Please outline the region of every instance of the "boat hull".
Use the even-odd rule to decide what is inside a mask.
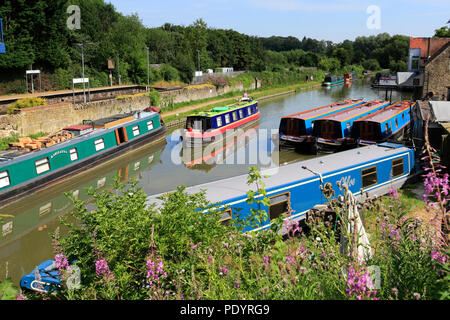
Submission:
[[[190,132],[185,129],[184,128],[182,132],[183,148],[189,147],[202,146],[206,146],[212,143],[217,143],[222,141],[229,135],[228,131],[234,131],[231,129],[243,128],[247,126],[255,123],[259,121],[260,113],[258,110],[258,112],[246,118],[230,124],[228,126],[218,129],[201,133]]]
[[[337,140],[331,139],[317,138],[316,140],[316,144],[317,152],[322,153],[329,153],[338,152],[354,148],[357,146],[357,142],[353,139],[348,138],[340,139],[335,139]]]
[[[310,135],[300,136],[298,137],[279,134],[279,148],[282,149],[294,149],[300,151],[312,153],[316,153],[316,139],[315,137]]]
[[[7,190],[0,195],[0,207],[20,199],[32,193],[75,175],[99,165],[113,158],[118,155],[137,148],[146,144],[158,141],[165,137],[166,126],[161,126],[153,131],[112,148],[100,153],[83,159],[60,169],[52,172],[47,175],[36,178]]]

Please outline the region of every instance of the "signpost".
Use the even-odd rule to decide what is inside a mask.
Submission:
[[[73,104],[75,104],[75,94],[74,87],[75,89],[75,84],[83,83],[83,89],[84,99],[84,103],[86,103],[86,98],[84,88],[86,82],[88,85],[88,94],[89,102],[91,101],[90,92],[90,87],[89,78],[74,78],[73,81],[73,86],[72,84],[73,90]]]
[[[41,92],[41,74],[40,70],[27,70],[26,73],[26,82],[27,92],[28,90],[28,77],[30,74],[31,78],[31,93],[34,94],[34,81],[33,76],[34,74],[38,74],[39,76],[39,92]]]
[[[115,69],[115,61],[111,59],[108,59],[107,62],[108,68],[110,72],[110,76],[109,74],[110,80],[110,85],[112,88],[113,84],[112,70]]]

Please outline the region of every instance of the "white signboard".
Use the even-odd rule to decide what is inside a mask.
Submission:
[[[40,74],[40,70],[27,70],[26,72],[27,76],[29,74]]]
[[[73,80],[73,84],[83,83],[87,83],[89,82],[89,78],[74,78]]]

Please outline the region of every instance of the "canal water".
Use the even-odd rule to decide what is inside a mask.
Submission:
[[[278,129],[280,117],[327,104],[347,98],[363,98],[367,101],[386,98],[386,92],[372,88],[361,80],[350,85],[331,88],[321,88],[283,96],[259,102],[260,120],[250,126],[223,148],[188,156],[183,149],[178,129],[168,133],[165,140],[126,154],[95,169],[38,192],[10,205],[0,208],[0,214],[12,216],[0,218],[0,281],[10,277],[18,287],[21,277],[25,274],[31,272],[39,262],[54,258],[50,235],[59,227],[64,234],[64,228],[59,221],[59,217],[66,216],[72,208],[71,202],[64,193],[69,193],[84,201],[90,201],[87,191],[89,187],[101,190],[110,190],[115,177],[124,182],[134,178],[145,193],[151,195],[173,190],[180,185],[190,186],[248,173],[248,167],[255,166],[266,168],[274,165],[311,158],[315,156],[299,154],[293,150],[279,151],[271,136]],[[408,94],[393,91],[392,101],[410,98]],[[269,155],[265,157],[255,156],[255,152],[261,153],[261,149]],[[253,133],[262,131],[265,135],[257,136]],[[387,98],[391,98],[390,91]]]

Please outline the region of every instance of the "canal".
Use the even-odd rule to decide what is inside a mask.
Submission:
[[[385,98],[386,92],[371,88],[369,84],[359,81],[347,86],[314,89],[259,102],[261,115],[259,121],[248,128],[229,145],[225,149],[215,150],[212,154],[204,153],[200,156],[184,154],[177,129],[168,132],[165,141],[128,153],[95,169],[33,194],[17,202],[0,209],[0,214],[12,216],[1,219],[0,256],[0,281],[10,277],[17,287],[23,275],[32,271],[38,263],[54,257],[50,235],[59,227],[64,234],[64,229],[58,218],[66,215],[72,208],[71,202],[64,193],[69,193],[84,201],[91,200],[86,190],[90,187],[101,190],[110,190],[115,177],[124,182],[134,178],[147,194],[156,194],[172,190],[181,185],[190,186],[247,173],[249,166],[266,167],[309,158],[314,156],[300,154],[292,150],[283,150],[279,152],[270,135],[278,128],[280,117],[347,98],[364,98],[366,101]],[[267,158],[263,161],[257,157],[256,163],[252,162],[254,150],[268,150],[270,165]],[[408,94],[393,91],[392,101],[410,98]],[[254,129],[265,129],[256,131],[266,132],[266,138],[261,139],[249,134]]]

